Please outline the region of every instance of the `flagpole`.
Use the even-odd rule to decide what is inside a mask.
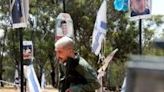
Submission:
[[[100,54],[99,59],[100,60],[104,61],[105,53],[105,46],[106,38],[105,35],[103,41],[102,39],[102,44],[100,52],[101,56]],[[99,92],[103,92],[104,83],[103,85],[103,83],[104,77],[101,77],[99,81],[100,81],[101,86],[99,90],[97,91]],[[103,63],[102,61],[101,63]],[[105,71],[104,70],[104,72],[105,72]],[[105,76],[105,75],[104,74],[104,76]]]
[[[103,46],[102,46],[102,56],[101,58],[103,62],[105,60],[105,43],[106,43],[106,35],[104,36],[104,39],[103,39],[103,44],[102,44]],[[103,92],[104,90],[103,90],[103,87],[104,87],[103,80],[107,78],[105,78],[106,75],[105,75],[101,78],[101,83],[103,84],[101,86],[100,92]],[[107,2],[107,0],[106,1]],[[107,8],[107,7],[106,8]],[[104,71],[105,72],[105,71]],[[106,73],[105,74],[106,74]],[[106,81],[106,80],[105,80]],[[105,82],[104,83],[105,83]]]
[[[65,0],[63,0],[63,13],[66,13],[65,2]]]
[[[104,37],[102,44],[100,55],[101,54],[99,57],[99,60],[103,61],[99,63],[103,63],[103,62],[105,58],[105,47],[106,37]],[[103,92],[103,81],[104,77],[103,77],[99,80],[101,81],[100,84],[101,82],[101,87],[99,91],[102,92]],[[105,72],[105,71],[104,70],[104,72]],[[104,76],[105,76],[105,75],[104,74]]]

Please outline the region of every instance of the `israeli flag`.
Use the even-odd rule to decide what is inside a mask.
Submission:
[[[92,43],[91,48],[92,46],[92,52],[96,53],[94,54],[97,55],[100,53],[101,47],[101,45],[104,38],[105,40],[105,37],[107,29],[107,15],[106,17],[107,9],[107,2],[108,1],[104,0],[99,9],[98,14],[97,12],[96,22],[95,23],[93,32],[92,37]]]
[[[29,92],[41,92],[41,90],[38,80],[36,76],[36,73],[35,73],[33,65],[32,64],[28,66],[27,65],[27,70],[26,74],[27,72],[27,77],[29,89]]]

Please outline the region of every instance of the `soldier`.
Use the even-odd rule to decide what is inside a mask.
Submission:
[[[88,64],[88,62],[77,54],[76,53],[74,50],[74,41],[70,38],[65,36],[60,39],[55,43],[55,47],[56,57],[57,59],[60,63],[60,74],[61,72],[60,80],[61,78],[60,87],[60,92],[93,92],[100,87],[100,85],[97,79],[97,75],[95,70]]]

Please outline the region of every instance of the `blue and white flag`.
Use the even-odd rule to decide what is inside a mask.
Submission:
[[[27,68],[26,72],[27,76],[27,80],[29,88],[29,92],[41,92],[41,90],[37,77],[35,72],[34,69],[33,65],[32,64],[28,66],[27,66],[26,70]]]
[[[108,1],[104,0],[99,9],[98,13],[97,14],[96,21],[94,26],[94,30],[92,36],[92,43],[91,48],[92,46],[92,52],[94,52],[97,56],[100,52],[101,48],[101,45],[104,38],[105,40],[105,37],[107,29],[107,15],[106,17],[107,9],[107,2]]]

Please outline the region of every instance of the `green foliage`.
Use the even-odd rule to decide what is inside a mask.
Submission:
[[[30,14],[35,17],[36,17],[37,21],[37,27],[28,26],[23,32],[23,36],[24,40],[32,40],[34,45],[34,56],[35,58],[33,63],[37,72],[38,76],[41,76],[42,69],[44,68],[46,72],[47,78],[51,78],[50,77],[50,71],[58,68],[54,67],[56,65],[56,61],[54,59],[54,39],[55,25],[55,21],[57,16],[62,10],[60,6],[60,2],[57,0],[30,0]],[[119,50],[116,54],[113,61],[114,61],[110,68],[108,68],[107,75],[108,84],[112,86],[120,86],[122,82],[124,75],[124,62],[126,62],[129,54],[138,54],[138,41],[135,40],[138,39],[138,22],[134,21],[129,21],[126,12],[119,12],[113,9],[113,0],[108,0],[107,5],[108,5],[107,12],[107,18],[108,24],[107,29],[106,40],[104,43],[104,47],[102,51],[105,57],[106,56],[117,47]],[[91,51],[91,46],[92,34],[94,25],[96,18],[96,14],[101,4],[101,0],[66,0],[66,10],[71,16],[73,20],[74,28],[75,32],[74,32],[76,44],[76,49],[96,70],[102,65],[97,63],[98,57],[94,55]],[[0,24],[1,28],[8,30],[7,34],[6,43],[6,49],[7,55],[4,59],[5,63],[4,62],[3,66],[9,66],[3,68],[6,69],[4,74],[5,78],[10,79],[9,74],[15,70],[14,64],[18,64],[20,59],[19,52],[19,34],[18,30],[14,30],[8,27],[8,25]],[[143,23],[144,27],[144,44],[143,48],[144,50],[144,54],[160,55],[164,55],[163,50],[159,49],[152,48],[153,46],[151,42],[153,37],[154,37],[155,29],[163,24],[162,16],[156,16],[158,17],[153,16],[153,17],[145,21],[148,23]],[[3,16],[0,16],[0,21],[8,21],[9,8],[8,6],[10,1],[6,0],[0,0],[0,14]],[[155,25],[154,29],[150,29],[150,28]],[[13,65],[9,65],[9,63],[12,64]],[[49,79],[49,83],[51,82]]]
[[[108,80],[107,87],[111,88],[109,87],[116,87],[114,86],[120,87],[122,85],[122,81],[125,75],[124,69],[125,69],[124,63],[123,65],[120,61],[114,61],[114,63],[109,66],[107,73],[107,82]]]
[[[3,70],[3,75],[2,76],[3,80],[11,82],[14,82],[15,71],[15,67],[16,67],[14,62],[13,59],[8,56],[9,57],[5,57],[4,60],[6,62],[3,62],[3,68],[2,72]]]

